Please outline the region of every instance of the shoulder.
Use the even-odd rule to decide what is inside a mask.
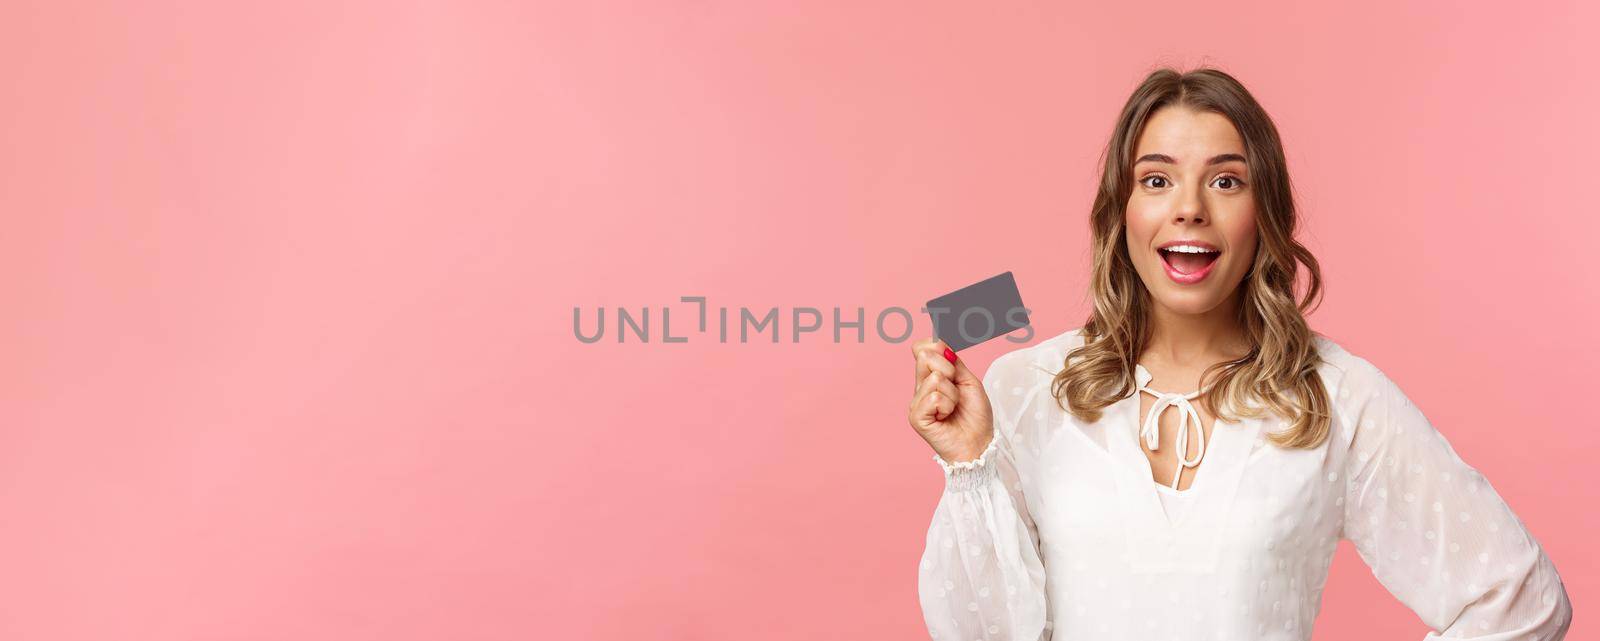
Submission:
[[[1399,418],[1411,418],[1411,413],[1419,412],[1393,380],[1375,364],[1325,336],[1318,334],[1316,339],[1323,362],[1321,368],[1332,408],[1335,432],[1346,445],[1350,444],[1359,433],[1373,431],[1375,425]]]
[[[1000,355],[991,363],[984,376],[986,383],[1003,383],[1011,385],[1024,385],[1042,380],[1051,380],[1064,366],[1066,355],[1073,349],[1082,345],[1081,328],[1074,328],[1034,344],[1018,348]]]
[[[1063,369],[1067,352],[1082,344],[1078,327],[1039,342],[1004,353],[992,362],[983,376],[983,383],[992,402],[1001,413],[1014,416],[1034,399],[1047,395],[1056,375]]]
[[[1079,327],[1031,345],[1023,346],[1002,354],[990,364],[983,377],[983,381],[1000,426],[1007,432],[1018,429],[1015,423],[1029,406],[1050,397],[1050,389],[1055,377],[1064,367],[1066,355],[1074,348],[1081,345]]]
[[[1322,364],[1319,368],[1336,404],[1359,401],[1364,398],[1394,385],[1381,369],[1366,358],[1351,351],[1345,346],[1318,332],[1313,336]]]

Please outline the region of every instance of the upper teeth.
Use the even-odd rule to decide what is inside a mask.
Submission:
[[[1187,253],[1215,253],[1217,250],[1205,248],[1197,246],[1187,245],[1174,245],[1163,248],[1166,250]]]

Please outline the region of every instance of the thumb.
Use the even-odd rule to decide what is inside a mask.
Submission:
[[[987,408],[988,404],[987,394],[981,379],[967,367],[964,361],[959,361],[955,364],[956,370],[954,381],[957,388],[961,403],[974,409]]]
[[[965,360],[958,359],[955,363],[955,375],[952,381],[959,386],[976,385],[981,388],[982,382],[980,378],[967,367]]]

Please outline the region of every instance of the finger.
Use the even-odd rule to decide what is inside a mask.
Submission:
[[[955,384],[949,379],[935,373],[930,374],[930,391],[937,392],[953,402],[950,411],[954,411],[954,406],[959,404],[961,397]]]
[[[917,379],[921,381],[923,376],[928,376],[928,369],[939,368],[938,360],[934,360],[933,356],[944,354],[944,342],[938,339],[921,339],[909,349],[913,360],[917,361]],[[947,371],[947,374],[954,374],[954,371]]]
[[[965,397],[951,381],[936,372],[931,372],[918,386],[918,390],[916,395],[918,399],[933,395],[939,395],[944,401],[938,403],[940,410],[933,420],[942,420],[954,412],[961,403],[966,402]]]
[[[944,342],[936,339],[927,339],[917,343],[913,349],[915,364],[914,380],[921,380],[931,371],[938,371],[942,373],[948,378],[954,379],[957,374],[956,366],[951,363],[943,354],[948,347]]]
[[[965,361],[959,359],[952,366],[953,371],[949,376],[957,385],[969,385],[973,384],[981,386],[982,382],[978,376],[968,368]]]
[[[934,390],[929,393],[927,397],[933,405],[934,412],[933,416],[934,422],[942,421],[955,412],[956,402],[950,397],[946,396],[938,390]]]
[[[910,407],[911,421],[919,428],[926,428],[940,420],[938,409],[938,400],[931,393],[917,396]]]
[[[916,389],[914,393],[919,396],[924,394],[933,389],[940,389],[941,383],[948,384],[948,390],[956,390],[955,386],[944,373],[935,370],[930,372],[917,382]]]

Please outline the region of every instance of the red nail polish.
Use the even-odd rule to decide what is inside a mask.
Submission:
[[[948,346],[944,348],[943,355],[950,363],[954,364],[957,360],[957,354]]]

